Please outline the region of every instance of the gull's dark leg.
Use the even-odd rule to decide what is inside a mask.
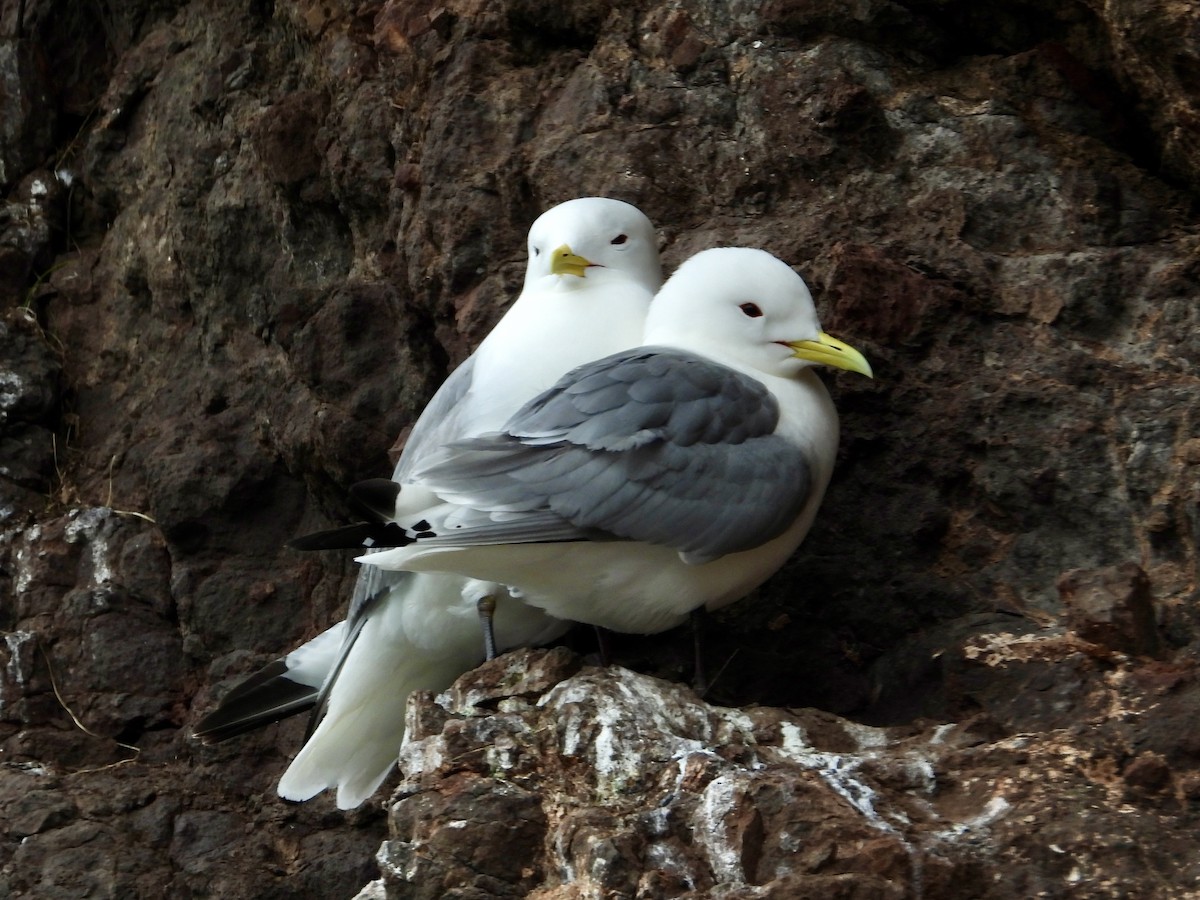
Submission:
[[[596,635],[598,652],[601,666],[607,667],[611,665],[611,648],[607,630],[598,626],[593,626]]]
[[[693,689],[702,699],[710,687],[708,682],[703,660],[703,628],[705,617],[705,611],[703,607],[699,607],[691,613],[689,622],[693,640],[693,661],[694,665],[693,678]]]
[[[494,632],[493,619],[496,607],[496,598],[490,593],[480,598],[477,602],[477,611],[481,621],[483,632],[485,655],[485,660],[491,660],[497,657],[497,650]]]

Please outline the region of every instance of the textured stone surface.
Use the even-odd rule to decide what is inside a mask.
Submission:
[[[344,896],[405,890],[406,865],[438,875],[441,893],[646,896],[935,897],[969,884],[976,896],[1183,896],[1196,889],[1197,620],[1200,109],[1200,43],[1193,4],[1001,2],[550,3],[537,0],[252,3],[140,0],[116,5],[0,0],[0,812],[0,892],[18,896]],[[840,463],[813,535],[778,578],[706,627],[713,709],[660,682],[537,663],[518,692],[483,678],[461,682],[446,705],[419,703],[406,799],[409,812],[338,814],[327,800],[289,807],[272,790],[304,727],[291,721],[217,748],[195,746],[186,732],[221,687],[336,619],[355,575],[348,560],[298,557],[282,548],[287,537],[340,519],[344,485],[388,470],[388,451],[447,372],[483,337],[521,281],[526,227],[547,206],[589,192],[632,200],[660,225],[667,267],[712,244],[760,245],[793,263],[811,284],[826,328],[864,347],[877,380],[829,377],[844,421]],[[562,717],[672,710],[630,754],[641,763],[624,790],[531,699],[570,694],[580,706]],[[677,680],[690,673],[689,634],[613,640],[625,667]],[[477,860],[449,839],[508,808],[519,812],[498,857]],[[873,792],[877,822],[835,789],[810,756],[842,753]],[[469,761],[451,772],[416,749],[454,740]],[[934,782],[897,775],[908,746],[934,771]],[[699,756],[685,779],[674,756],[685,743]],[[870,733],[883,743],[870,753],[845,735]],[[788,721],[809,736],[789,744],[779,735]],[[727,711],[753,704],[818,712]]]
[[[1149,581],[1144,572],[1134,563],[1093,572],[1068,572],[1059,580],[1059,589],[1064,605],[1065,620],[1072,630],[1085,639],[1125,652],[1145,656],[1159,655],[1161,644]]]
[[[438,699],[419,694],[411,710],[414,726],[400,755],[405,774],[390,804],[390,837],[379,853],[386,897],[738,897],[1005,898],[1023,896],[1136,897],[1152,882],[1156,896],[1191,896],[1200,870],[1191,848],[1187,791],[1195,792],[1196,759],[1175,768],[1158,750],[1134,750],[1150,728],[1161,691],[1145,669],[1114,661],[1103,649],[1066,636],[1022,640],[999,632],[966,651],[967,664],[1002,671],[1014,681],[1043,677],[1038,661],[1072,668],[1088,698],[1073,709],[1060,706],[1033,731],[1005,736],[1007,724],[979,715],[956,724],[872,728],[814,710],[709,707],[683,687],[617,668],[575,671],[565,650],[515,652],[468,674]],[[505,689],[530,670],[541,673],[542,691]],[[1081,746],[1081,730],[1094,728],[1101,737]]]

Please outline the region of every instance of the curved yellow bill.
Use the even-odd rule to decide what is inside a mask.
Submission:
[[[810,340],[791,342],[787,344],[793,351],[794,356],[817,364],[826,365],[862,374],[873,379],[871,366],[863,354],[853,347],[821,331],[817,340]]]
[[[551,252],[550,270],[553,275],[572,275],[584,278],[586,268],[593,264],[585,258],[574,253],[566,243]]]

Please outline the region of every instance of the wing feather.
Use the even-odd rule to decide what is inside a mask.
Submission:
[[[458,442],[414,474],[416,480],[450,501],[486,513],[511,513],[504,522],[488,519],[487,536],[473,524],[454,536],[454,544],[546,539],[570,539],[569,523],[579,537],[602,535],[670,546],[697,561],[759,546],[784,531],[802,510],[812,484],[810,467],[799,447],[775,433],[780,413],[776,400],[760,381],[693,354],[660,348],[639,348],[579,368],[521,409],[500,432]]]

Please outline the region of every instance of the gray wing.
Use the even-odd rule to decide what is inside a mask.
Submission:
[[[506,527],[526,541],[544,521],[547,539],[563,539],[563,533],[546,518],[573,525],[577,538],[606,536],[671,546],[695,563],[758,546],[783,532],[796,518],[808,497],[812,480],[809,464],[796,445],[774,433],[779,417],[778,403],[761,382],[696,355],[665,348],[638,348],[578,368],[522,408],[499,433],[458,442],[415,473],[417,479],[452,501],[494,515],[485,540],[475,541],[470,528],[438,536],[444,543],[501,542]]]
[[[402,481],[427,452],[459,439],[464,435],[466,429],[461,421],[463,408],[461,401],[471,388],[476,358],[472,355],[454,370],[434,395],[415,423],[393,473],[393,480]]]

